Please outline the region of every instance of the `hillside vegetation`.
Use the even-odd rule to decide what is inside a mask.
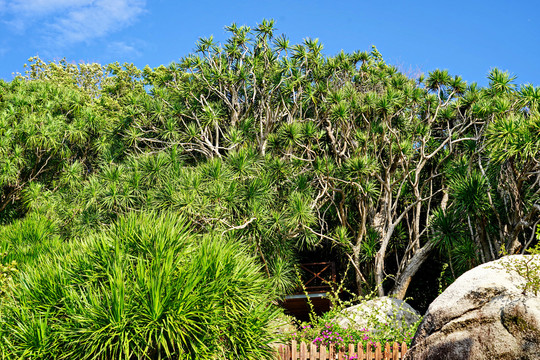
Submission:
[[[421,265],[446,263],[442,276],[448,283],[473,266],[498,258],[502,250],[513,255],[535,245],[535,230],[540,221],[540,88],[516,84],[513,76],[494,68],[489,74],[489,87],[480,87],[440,69],[412,79],[385,62],[377,49],[325,56],[317,39],[291,45],[285,35],[276,35],[273,22],[264,20],[258,27],[228,26],[229,39],[220,45],[211,38],[198,40],[195,52],[167,66],[139,69],[130,64],[76,64],[30,59],[27,71],[9,82],[0,81],[0,249],[4,266],[16,261],[15,271],[7,265],[0,288],[0,335],[9,350],[31,358],[114,356],[193,356],[220,348],[228,359],[260,348],[263,354],[271,337],[262,333],[273,313],[270,302],[295,287],[295,266],[302,251],[332,248],[342,267],[350,266],[352,289],[360,295],[375,291],[403,299]],[[180,325],[181,320],[156,313],[192,304],[181,296],[197,298],[202,290],[219,293],[210,309],[196,306],[193,325]],[[187,291],[201,281],[191,270],[219,264],[226,268],[215,270],[215,287]],[[245,310],[235,295],[225,302],[222,294],[245,294]],[[218,258],[238,251],[229,268]],[[120,297],[125,301],[115,314],[109,304]],[[186,338],[208,339],[207,348]],[[199,334],[207,324],[216,324],[208,334]],[[251,263],[244,274],[235,263]],[[223,332],[238,336],[229,342]],[[233,322],[242,324],[236,332]]]

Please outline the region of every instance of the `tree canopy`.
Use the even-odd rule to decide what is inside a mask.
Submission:
[[[377,49],[326,56],[317,38],[292,45],[285,35],[277,35],[273,21],[265,21],[254,27],[228,25],[229,38],[221,45],[211,37],[198,40],[195,52],[167,66],[139,69],[130,64],[71,64],[64,61],[47,63],[33,57],[26,73],[9,82],[0,82],[0,218],[6,226],[23,217],[42,215],[54,223],[56,235],[69,242],[108,226],[126,213],[153,211],[175,212],[192,220],[192,231],[230,237],[247,246],[277,287],[285,292],[294,286],[294,264],[303,250],[331,247],[340,254],[339,260],[353,269],[355,290],[362,294],[377,288],[379,295],[392,294],[402,299],[420,267],[436,258],[448,265],[450,279],[477,264],[498,258],[502,248],[512,254],[522,252],[535,243],[534,231],[540,220],[540,88],[516,84],[512,75],[494,68],[488,75],[490,85],[484,88],[438,69],[412,79],[384,61]],[[17,243],[3,239],[2,248],[16,258]]]

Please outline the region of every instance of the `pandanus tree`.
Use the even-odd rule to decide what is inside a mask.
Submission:
[[[100,151],[95,146],[96,140],[105,133],[107,126],[102,116],[92,104],[90,94],[76,87],[63,86],[47,80],[25,80],[18,78],[9,83],[0,83],[0,212],[7,214],[11,208],[16,212],[24,212],[21,206],[21,198],[24,190],[31,184],[35,185],[40,183],[50,185],[57,181],[61,183],[64,175],[68,176],[77,168],[81,168],[81,174],[90,171],[96,166]]]
[[[331,204],[335,211],[335,218],[338,222],[338,236],[333,241],[348,248],[349,258],[354,266],[359,289],[364,288],[367,279],[360,268],[367,242],[371,242],[375,257],[367,260],[373,265],[366,270],[372,271],[380,296],[386,292],[383,283],[390,254],[396,255],[397,260],[395,278],[391,293],[403,298],[409,283],[421,264],[426,260],[434,245],[426,240],[427,222],[436,206],[445,206],[445,197],[441,187],[441,166],[452,153],[458,143],[467,140],[465,132],[474,123],[467,119],[456,119],[452,113],[452,100],[464,90],[464,85],[460,78],[451,78],[446,72],[436,71],[427,79],[427,89],[419,86],[383,62],[375,50],[368,59],[354,74],[353,80],[336,87],[327,98],[327,112],[321,115],[327,124],[325,128],[330,144],[325,156],[331,160],[336,170],[330,176],[323,166],[319,180],[320,188],[327,196],[319,196],[327,206]],[[321,219],[323,229],[328,229],[327,219]],[[406,229],[407,235],[403,238],[401,229]],[[372,242],[374,234],[378,241]]]
[[[449,259],[451,270],[456,274],[477,263],[496,258],[503,244],[512,254],[530,245],[534,238],[531,229],[538,220],[539,173],[538,136],[539,90],[529,85],[517,89],[509,75],[496,69],[490,73],[490,87],[482,89],[442,70],[431,71],[426,78],[410,79],[385,62],[375,47],[371,52],[342,53],[328,57],[322,55],[322,45],[314,38],[292,46],[284,35],[277,36],[273,21],[265,21],[253,28],[234,25],[225,28],[231,36],[221,45],[212,38],[200,39],[195,52],[166,67],[140,70],[130,64],[77,68],[66,63],[48,64],[36,61],[25,78],[1,84],[2,138],[2,207],[9,208],[43,212],[59,217],[66,236],[97,229],[116,220],[123,213],[157,208],[181,212],[193,219],[194,231],[210,231],[234,236],[248,244],[268,275],[284,273],[297,251],[323,243],[338,247],[353,270],[359,293],[377,287],[380,295],[390,293],[403,298],[414,275],[436,248]],[[35,149],[43,153],[40,161],[19,160],[28,133],[33,144],[51,142]],[[37,97],[18,94],[34,87],[55,89]],[[31,109],[40,109],[50,120],[30,120],[39,116]],[[43,97],[56,99],[45,107]],[[54,77],[57,88],[49,83]]]
[[[212,38],[199,40],[197,53],[168,68],[146,69],[145,75],[155,93],[163,95],[163,101],[176,117],[181,139],[178,144],[189,152],[201,154],[205,157],[220,157],[240,146],[254,146],[262,157],[269,151],[285,160],[295,163],[308,181],[314,200],[310,208],[318,214],[316,228],[304,224],[301,231],[342,246],[354,267],[359,289],[364,288],[368,276],[372,276],[382,295],[389,244],[397,227],[408,228],[409,236],[401,246],[395,292],[402,297],[412,276],[427,257],[433,245],[424,239],[430,214],[445,197],[438,184],[442,181],[438,161],[443,163],[453,152],[458,143],[467,139],[466,130],[472,126],[474,119],[454,117],[454,100],[465,91],[465,85],[459,77],[452,78],[444,71],[432,72],[425,89],[384,63],[376,48],[370,54],[361,52],[325,58],[321,55],[322,46],[315,40],[308,39],[302,44],[290,46],[284,37],[274,37],[273,23],[265,21],[255,29],[233,26],[227,28],[232,37],[223,46],[215,43]],[[371,246],[377,255],[374,259],[364,256]]]
[[[477,119],[477,125],[468,132],[476,141],[463,142],[457,156],[452,159],[446,173],[449,197],[448,213],[437,213],[432,226],[438,239],[454,239],[450,244],[445,240],[439,243],[442,247],[450,249],[450,267],[454,260],[461,272],[476,264],[496,259],[503,253],[513,254],[525,251],[534,241],[534,230],[539,218],[539,154],[540,144],[538,140],[538,89],[526,84],[518,90],[513,82],[516,78],[495,68],[488,76],[490,83],[488,88],[482,89],[472,86],[455,104],[458,113]],[[440,226],[446,223],[447,219],[453,219],[453,226]]]
[[[290,91],[290,83],[297,76],[287,57],[288,51],[288,41],[284,36],[274,38],[273,21],[265,21],[253,30],[245,26],[232,25],[226,28],[232,35],[224,45],[216,44],[212,37],[199,40],[195,54],[186,57],[166,68],[162,67],[154,70],[145,69],[146,78],[155,93],[162,95],[159,99],[172,115],[171,119],[180,124],[179,141],[185,150],[198,153],[207,158],[222,155],[238,146],[244,141],[248,141],[258,148],[259,153],[264,156],[267,146],[269,136],[283,117],[292,115],[288,106]]]
[[[478,195],[458,199],[459,206],[486,210],[483,215],[478,214],[469,219],[471,235],[477,238],[482,262],[496,258],[502,245],[511,254],[524,250],[530,245],[534,236],[533,228],[538,220],[539,209],[538,202],[540,191],[538,187],[539,172],[540,144],[537,136],[539,123],[538,106],[539,89],[526,84],[518,90],[513,82],[515,78],[495,68],[489,75],[490,86],[479,93],[480,98],[471,109],[482,113],[484,119],[483,136],[479,136],[478,148],[471,154],[465,180],[470,182],[469,191],[473,185],[480,189],[473,192]],[[464,181],[457,181],[456,185],[462,188]],[[488,216],[492,227],[486,228]],[[477,206],[473,206],[473,202],[482,202]],[[463,105],[468,105],[464,100]]]
[[[500,107],[494,115],[486,130],[485,143],[485,152],[493,163],[479,162],[479,167],[484,167],[488,178],[492,168],[495,173],[496,182],[492,188],[498,195],[503,211],[493,211],[497,219],[499,244],[504,244],[511,254],[523,251],[530,245],[534,238],[534,227],[540,222],[540,139],[538,135],[540,131],[540,89],[529,85],[522,86],[518,91],[510,81],[514,80],[506,73],[494,70],[490,75],[490,82],[491,92],[496,93],[500,99],[495,105]]]

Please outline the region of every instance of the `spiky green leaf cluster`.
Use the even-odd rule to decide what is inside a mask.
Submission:
[[[7,359],[29,358],[36,359],[198,359],[214,357],[225,359],[251,359],[272,358],[270,343],[273,339],[268,323],[277,314],[271,298],[271,282],[264,276],[255,260],[241,244],[216,235],[198,235],[189,230],[192,225],[183,217],[177,215],[149,213],[133,214],[118,220],[107,230],[70,244],[57,245],[48,257],[33,257],[19,274],[7,298],[0,303],[0,335],[2,356]]]

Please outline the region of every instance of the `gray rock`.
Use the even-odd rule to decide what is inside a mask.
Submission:
[[[525,278],[509,268],[508,264],[519,262],[532,261],[529,265],[536,266],[540,265],[540,255],[514,255],[481,265],[463,274],[438,297],[430,305],[415,335],[412,345],[405,359],[412,360],[489,360],[540,359],[540,298],[531,292],[524,291]]]
[[[365,328],[372,330],[377,331],[376,325],[379,323],[392,323],[402,328],[408,328],[420,319],[420,314],[404,301],[388,297],[381,297],[344,309],[339,316],[333,320],[343,328],[347,328],[351,327],[358,330]]]

